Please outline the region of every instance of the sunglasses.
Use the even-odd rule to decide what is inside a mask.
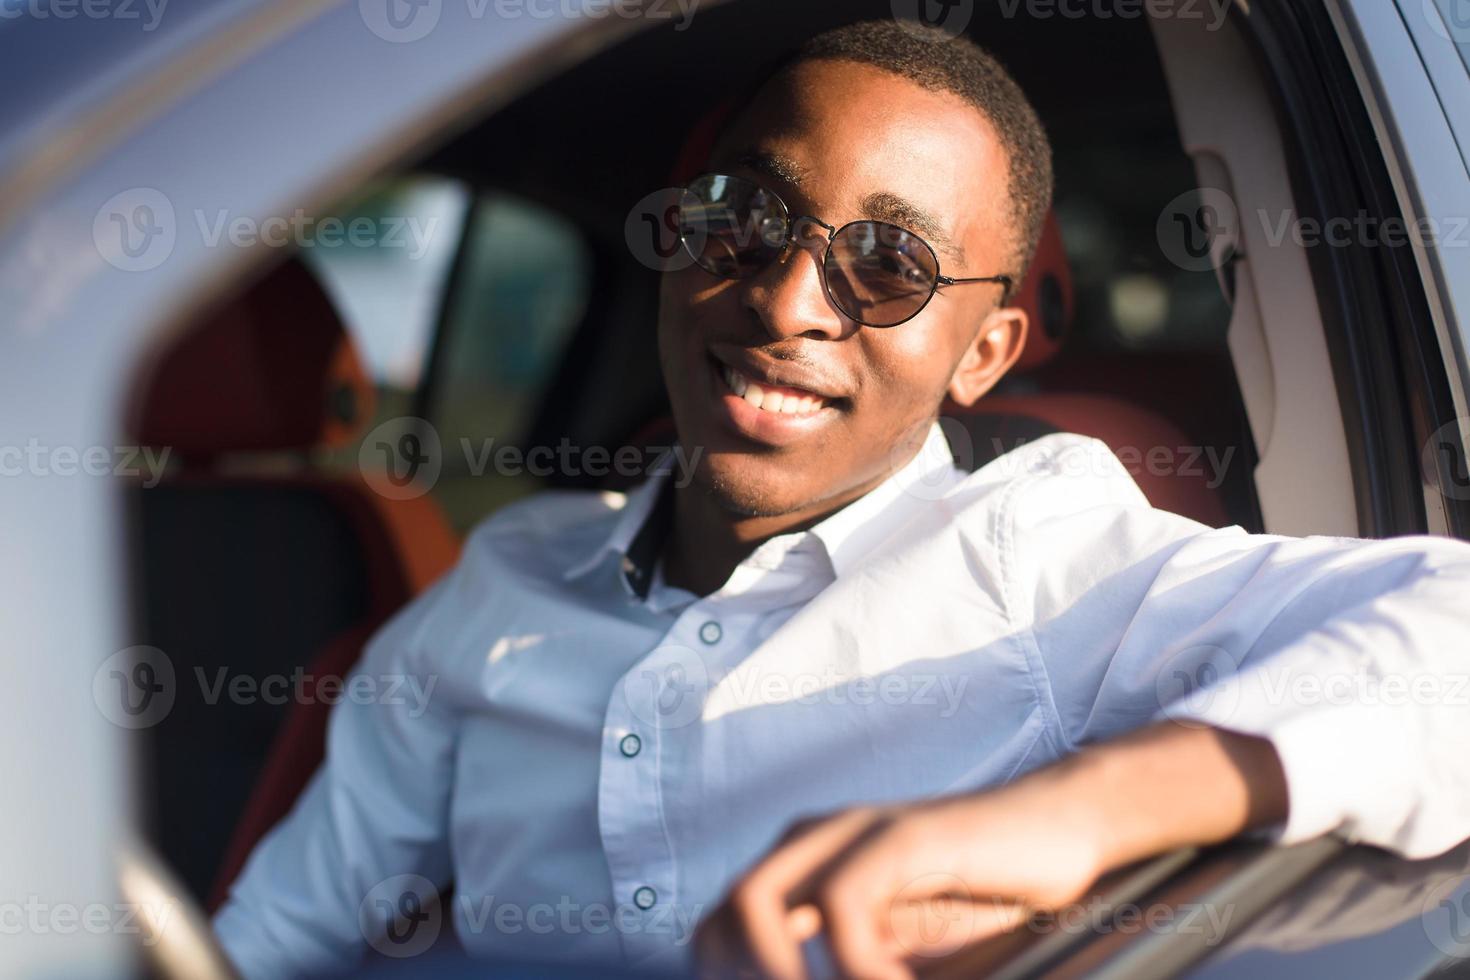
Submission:
[[[939,287],[982,282],[1003,284],[1002,303],[1014,284],[1010,276],[954,278],[940,274],[938,259],[932,247],[919,236],[896,225],[874,220],[857,220],[836,228],[808,215],[793,215],[776,194],[750,179],[713,172],[696,177],[680,192],[679,231],[683,246],[701,268],[714,275],[730,280],[750,277],[768,266],[795,241],[798,226],[817,226],[824,230],[826,245],[822,263],[824,291],[838,310],[860,325],[879,328],[896,326],[914,317],[927,305]]]

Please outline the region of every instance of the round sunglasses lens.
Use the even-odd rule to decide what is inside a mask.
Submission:
[[[938,263],[933,251],[922,239],[898,227],[878,222],[856,222],[845,227],[833,238],[826,260],[826,279],[833,301],[843,313],[860,323],[871,326],[892,326],[911,318],[928,302],[937,281]]]
[[[708,272],[726,278],[741,278],[759,270],[780,250],[786,239],[786,217],[778,201],[767,191],[751,181],[714,173],[697,178],[682,192],[680,206],[680,235],[685,247],[698,264]]]

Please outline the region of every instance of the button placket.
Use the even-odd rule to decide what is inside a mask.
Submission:
[[[663,821],[663,779],[673,776],[664,765],[665,740],[675,739],[683,726],[698,723],[707,683],[703,664],[697,652],[676,642],[677,626],[621,678],[614,689],[604,717],[604,730],[619,754],[605,754],[599,781],[598,821],[615,895],[624,909],[641,917],[658,915],[663,904],[679,900],[673,856]],[[666,937],[653,930],[642,928],[619,932],[619,940],[631,962],[660,954],[666,947]]]

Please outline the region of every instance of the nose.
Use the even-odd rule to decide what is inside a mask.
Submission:
[[[856,329],[857,325],[839,312],[831,303],[824,287],[822,266],[827,240],[811,222],[794,222],[792,238],[783,252],[761,272],[745,281],[744,302],[757,316],[771,337],[776,340],[802,336],[812,339],[840,339]]]

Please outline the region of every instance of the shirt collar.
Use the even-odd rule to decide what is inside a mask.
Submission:
[[[841,576],[853,568],[915,508],[939,499],[966,475],[955,466],[954,455],[940,425],[936,421],[931,426],[924,443],[914,457],[873,490],[832,514],[809,530],[823,544],[837,576]]]
[[[808,533],[820,542],[838,576],[859,564],[863,556],[888,535],[910,509],[940,498],[965,475],[954,464],[953,452],[938,422],[931,425],[924,443],[914,457],[876,488],[821,521],[806,532],[798,532],[790,537]],[[653,468],[650,476],[623,498],[620,511],[607,538],[585,559],[565,571],[565,580],[581,577],[599,566],[609,554],[618,555],[624,583],[638,598],[646,598],[673,517],[672,466],[665,465],[671,454],[666,452]]]
[[[665,464],[670,462],[672,452],[666,452],[653,466],[648,478],[628,492],[622,499],[620,511],[608,537],[584,560],[575,564],[564,573],[564,579],[571,580],[585,575],[598,567],[610,553],[621,557],[620,568],[625,585],[640,598],[646,598],[656,564],[672,518],[671,467]],[[616,495],[608,494],[615,501]]]

